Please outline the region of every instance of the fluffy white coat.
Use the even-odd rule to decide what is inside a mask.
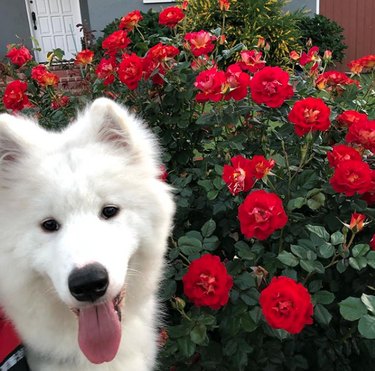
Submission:
[[[121,106],[105,98],[98,99],[65,130],[59,133],[47,132],[29,119],[4,114],[0,116],[0,305],[14,324],[26,347],[27,357],[32,371],[148,371],[154,369],[157,350],[157,328],[158,306],[156,295],[161,277],[167,237],[170,232],[174,206],[169,187],[160,180],[160,164],[154,138],[142,123]],[[122,338],[119,350],[113,361],[97,365],[90,363],[80,350],[77,339],[78,326],[76,317],[70,308],[78,308],[83,304],[75,300],[69,291],[67,281],[72,269],[96,262],[102,264],[109,272],[109,286],[104,300],[111,300],[125,287],[125,298],[122,307]],[[107,221],[100,217],[101,208],[109,204],[119,205],[120,213]],[[49,233],[42,230],[41,223],[52,216],[62,225],[58,231]]]

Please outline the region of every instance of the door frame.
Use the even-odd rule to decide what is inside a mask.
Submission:
[[[32,22],[31,13],[32,11],[30,7],[30,0],[25,0],[25,4],[27,15],[32,44],[34,48],[36,48],[35,41],[39,42],[35,35],[35,31]],[[80,21],[80,23],[82,23],[82,19],[81,8],[80,0],[72,0],[74,3],[74,7],[73,11],[74,13]],[[38,51],[34,51],[34,55],[35,59],[37,62],[41,62],[39,59]],[[78,53],[81,50],[77,50]],[[76,45],[79,46],[81,45]]]

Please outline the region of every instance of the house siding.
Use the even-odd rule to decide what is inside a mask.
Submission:
[[[7,51],[6,45],[12,43],[24,43],[28,48],[32,48],[32,43],[30,37],[30,29],[25,4],[25,0],[14,0],[10,1],[0,1],[0,14],[2,15],[0,27],[0,58],[4,57]]]

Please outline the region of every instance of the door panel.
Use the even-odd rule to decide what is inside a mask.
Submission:
[[[75,24],[81,23],[81,17],[79,4],[79,0],[25,0],[30,22],[30,29],[33,36],[38,42],[39,46],[42,50],[35,52],[37,61],[42,62],[46,61],[46,56],[48,52],[56,48],[64,49],[65,55],[65,59],[72,59],[76,53],[81,50],[80,33]],[[33,11],[35,14],[35,25],[32,19]]]

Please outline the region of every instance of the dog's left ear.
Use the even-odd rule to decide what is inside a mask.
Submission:
[[[139,154],[148,154],[153,157],[154,144],[148,131],[140,121],[125,108],[111,100],[106,98],[99,98],[93,102],[86,112],[86,122],[89,126],[88,131],[93,135],[96,142],[102,142],[107,143],[118,148],[123,149],[135,156]]]

